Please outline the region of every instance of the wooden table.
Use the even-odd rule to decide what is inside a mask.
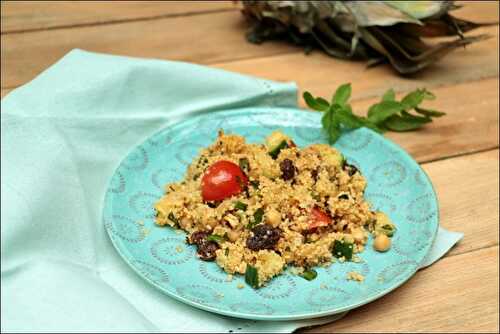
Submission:
[[[368,70],[363,62],[349,62],[330,58],[317,51],[306,57],[299,48],[278,42],[269,42],[259,46],[246,42],[244,36],[246,25],[237,8],[230,2],[203,3],[175,2],[117,3],[99,2],[67,3],[63,2],[15,2],[1,3],[1,97],[14,88],[26,83],[73,48],[124,55],[183,60],[281,81],[296,81],[301,90],[305,89],[322,96],[329,96],[340,83],[352,82],[354,91],[354,110],[364,110],[388,88],[393,87],[401,94],[417,87],[428,87],[438,96],[430,106],[449,113],[420,132],[386,135],[406,149],[423,167],[435,185],[440,203],[441,225],[451,230],[465,232],[465,238],[442,259],[430,267],[420,271],[406,284],[389,295],[353,311],[341,321],[302,331],[309,332],[367,332],[420,331],[499,332],[499,149],[499,100],[498,27],[483,28],[476,33],[488,32],[493,38],[455,52],[430,69],[410,79],[399,77],[385,65]],[[498,21],[498,2],[480,3],[475,2],[455,12],[458,16],[476,20]]]

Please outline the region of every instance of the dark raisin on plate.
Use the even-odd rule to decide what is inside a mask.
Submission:
[[[290,180],[294,178],[295,174],[295,167],[293,163],[290,159],[285,159],[281,162],[280,163],[280,169],[282,173],[282,174],[281,178],[286,181],[286,180]]]
[[[219,246],[216,242],[210,241],[206,241],[206,238],[204,241],[199,244],[198,243],[198,247],[197,254],[198,254],[200,259],[206,261],[213,261],[216,257],[216,252],[219,248]]]
[[[192,244],[199,245],[205,241],[208,235],[208,233],[203,231],[199,231],[192,233],[187,239],[187,243],[190,244]]]
[[[256,251],[264,249],[273,249],[281,237],[282,233],[279,228],[275,228],[267,224],[260,224],[251,229],[251,236],[247,238],[246,245],[249,249]]]

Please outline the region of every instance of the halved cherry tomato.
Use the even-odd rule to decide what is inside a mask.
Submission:
[[[209,167],[204,174],[201,180],[202,196],[204,201],[213,201],[222,200],[231,196],[241,193],[248,182],[248,178],[237,164],[229,161],[222,160],[216,162]]]
[[[326,226],[332,223],[332,219],[325,212],[320,209],[316,207],[315,207],[311,210],[310,215],[310,220],[309,229],[313,229],[319,227]]]

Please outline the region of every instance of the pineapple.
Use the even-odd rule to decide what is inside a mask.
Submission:
[[[490,37],[486,35],[481,35],[466,37],[462,34],[478,27],[498,23],[475,23],[453,17],[449,12],[459,7],[452,1],[242,1],[243,5],[242,13],[254,24],[246,36],[250,42],[257,43],[272,39],[287,39],[294,43],[305,47],[306,53],[318,46],[330,56],[347,59],[367,59],[370,66],[388,61],[399,74],[408,75],[419,71],[440,59],[454,49]],[[421,38],[455,36],[453,40],[430,45]]]

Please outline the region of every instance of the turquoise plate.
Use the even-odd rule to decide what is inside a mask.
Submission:
[[[397,145],[370,130],[363,128],[346,133],[334,145],[343,152],[349,162],[357,166],[369,181],[365,195],[375,209],[385,211],[396,224],[398,229],[393,239],[393,246],[386,254],[373,251],[371,238],[365,250],[361,255],[362,263],[336,263],[328,268],[319,268],[317,278],[310,282],[288,272],[272,280],[268,286],[255,290],[244,283],[243,276],[235,276],[231,282],[226,282],[226,274],[214,263],[196,259],[194,246],[185,245],[185,234],[169,228],[155,226],[153,204],[161,197],[165,183],[182,180],[188,165],[201,149],[215,140],[218,129],[244,136],[248,142],[262,142],[266,135],[277,129],[284,131],[301,147],[314,143],[326,142],[321,130],[320,114],[296,109],[268,108],[250,108],[217,112],[192,118],[160,131],[135,148],[121,163],[113,175],[105,197],[103,213],[103,221],[114,246],[126,262],[145,280],[173,298],[204,310],[226,315],[257,320],[287,320],[320,317],[349,310],[379,298],[401,285],[414,274],[430,249],[438,228],[438,208],[436,196],[430,181],[418,164]],[[357,271],[366,277],[363,283],[345,280],[349,271]],[[236,287],[241,283],[246,285],[242,290]]]

